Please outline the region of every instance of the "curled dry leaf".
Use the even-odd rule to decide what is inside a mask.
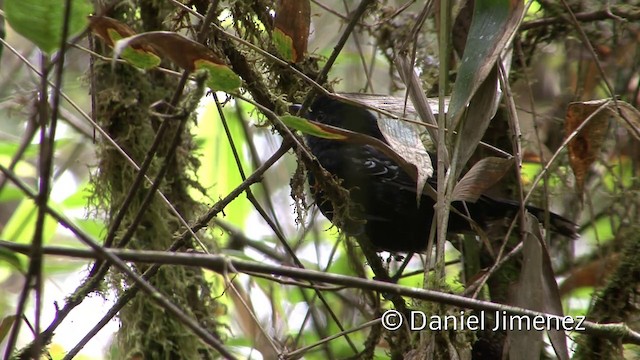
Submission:
[[[603,105],[598,105],[583,103],[571,103],[568,108],[565,120],[565,136],[568,136],[578,129],[589,118],[589,123],[583,126],[582,130],[568,143],[569,159],[575,176],[579,192],[582,193],[586,174],[590,167],[594,162],[604,140],[608,126],[609,113],[605,111],[594,112]]]
[[[608,99],[582,102],[574,102],[569,104],[565,120],[565,136],[568,137],[582,126],[584,126],[568,144],[570,163],[576,179],[578,190],[582,193],[586,174],[596,158],[605,139],[610,117],[612,117],[621,123],[636,139],[640,140],[640,112],[628,103],[621,101],[613,101]],[[588,120],[588,124],[582,125]]]

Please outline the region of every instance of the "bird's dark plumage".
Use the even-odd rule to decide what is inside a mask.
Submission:
[[[326,170],[342,180],[341,185],[349,191],[349,196],[354,208],[357,219],[352,221],[346,218],[341,229],[354,237],[365,233],[374,246],[381,250],[404,252],[425,251],[434,213],[434,200],[426,195],[422,195],[419,208],[416,201],[416,182],[393,160],[372,146],[307,136],[307,142],[311,151]],[[375,116],[367,109],[326,97],[321,95],[312,105],[307,117],[312,120],[325,124],[365,134],[386,142],[378,127]],[[516,202],[496,199],[486,196],[482,196],[474,203],[455,202],[451,205],[463,214],[467,214],[481,227],[487,228],[492,221],[512,217],[517,213],[519,207]],[[465,218],[452,212],[450,216],[448,231],[452,233],[461,233],[471,231],[471,226]],[[314,197],[321,211],[331,221],[333,217],[333,208],[330,201],[324,199],[323,192],[319,189],[314,189]],[[552,227],[558,223],[554,230],[571,236],[571,223],[562,217],[552,214]],[[528,207],[529,212],[540,218],[544,212],[540,209]],[[309,180],[313,189],[315,180],[311,174]],[[435,182],[430,183],[435,189]]]

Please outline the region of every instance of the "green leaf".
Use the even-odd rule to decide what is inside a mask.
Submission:
[[[161,61],[160,57],[152,53],[142,50],[131,48],[125,48],[120,57],[136,67],[141,69],[146,70],[152,69],[160,65]]]
[[[209,88],[213,91],[217,91],[232,92],[239,88],[242,84],[240,77],[231,70],[228,66],[204,60],[195,60],[195,66],[198,70],[202,69],[208,72],[208,77],[206,83]]]
[[[44,265],[43,269],[44,273],[48,275],[63,274],[67,274],[75,272],[86,266],[89,262],[86,260],[82,260],[75,259],[71,262],[69,259],[57,258],[45,257]]]
[[[137,49],[132,47],[126,47],[122,52],[120,57],[128,62],[133,65],[141,69],[146,70],[152,69],[160,65],[161,61],[160,57],[151,52],[141,48]],[[108,29],[107,31],[112,39],[116,40],[122,39],[121,35],[116,31],[112,29]]]
[[[136,35],[135,31],[126,24],[115,19],[103,16],[91,16],[89,19],[89,25],[94,34],[101,38],[105,43],[111,47],[119,40]],[[161,63],[161,59],[155,52],[151,46],[143,44],[126,47],[122,50],[120,56],[129,63],[141,69],[146,70],[157,67]]]
[[[289,115],[285,115],[280,117],[283,123],[289,127],[302,132],[306,134],[321,138],[337,140],[346,140],[347,136],[337,133],[330,131],[326,128],[316,123],[313,123],[306,119],[300,117]]]
[[[16,142],[4,141],[0,143],[0,155],[6,155],[11,158],[19,150],[21,145]],[[38,154],[38,149],[39,145],[35,144],[30,144],[25,149],[23,157],[28,158],[33,157]]]
[[[23,192],[19,189],[8,184],[0,191],[0,203],[2,203],[19,200],[23,199],[25,196]]]
[[[73,209],[82,209],[86,208],[87,203],[92,194],[95,190],[91,184],[87,181],[85,181],[77,187],[75,192],[64,199],[60,203],[62,210]]]
[[[581,239],[585,239],[587,243],[593,246],[600,246],[610,241],[615,238],[615,231],[620,225],[620,218],[616,216],[604,216],[595,220],[595,222],[585,229],[581,229]]]
[[[4,3],[5,16],[8,21],[14,30],[34,43],[43,51],[48,54],[55,52],[61,44],[65,8],[62,1],[58,0],[6,0]],[[87,26],[88,22],[87,16],[93,11],[93,7],[87,0],[71,0],[71,6],[72,6],[68,24],[69,28],[68,32],[70,37],[80,32]]]
[[[165,31],[152,31],[123,38],[116,41],[114,45],[114,57],[123,56],[126,48],[150,48],[172,61],[179,66],[188,71],[205,70],[209,74],[207,85],[214,91],[232,92],[241,86],[242,82],[239,76],[232,71],[215,53],[205,46],[184,36],[177,33]],[[114,40],[114,34],[123,35],[114,27],[113,31],[107,32],[109,39]],[[100,32],[101,28],[97,27]],[[135,63],[136,66],[141,66]]]
[[[13,325],[16,319],[16,315],[10,315],[4,318],[3,318],[1,322],[0,323],[0,343],[2,343],[6,336],[9,332]]]
[[[96,239],[98,239],[104,234],[106,229],[105,225],[103,221],[99,219],[75,219],[74,224],[76,225],[87,234],[91,236]]]
[[[276,47],[277,53],[285,60],[289,62],[293,62],[295,57],[295,51],[293,48],[293,41],[291,37],[285,34],[279,29],[275,29],[273,33],[273,41]]]
[[[16,269],[23,273],[26,273],[26,269],[24,267],[17,254],[13,251],[6,248],[0,247],[0,264],[7,263]]]
[[[290,62],[298,62],[304,60],[304,55],[307,50],[310,26],[310,4],[309,0],[281,0],[277,2],[274,20],[273,41],[277,51],[284,59]]]
[[[519,0],[483,0],[476,3],[464,53],[453,90],[448,114],[453,124],[452,128],[456,129],[462,111],[488,75],[491,70],[516,30],[524,12],[524,2]]]

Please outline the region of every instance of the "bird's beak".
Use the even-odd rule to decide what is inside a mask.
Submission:
[[[294,115],[297,115],[300,111],[302,109],[302,105],[300,104],[293,104],[289,106],[289,112]],[[299,115],[303,115],[305,114],[301,114]]]

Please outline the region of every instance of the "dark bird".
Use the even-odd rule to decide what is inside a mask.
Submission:
[[[343,221],[342,230],[352,236],[366,235],[370,241],[377,249],[395,252],[418,252],[426,249],[434,212],[434,200],[426,195],[421,195],[420,206],[416,200],[416,181],[396,162],[373,146],[326,139],[307,135],[306,140],[310,150],[327,171],[342,180],[341,185],[348,190],[354,216]],[[387,143],[377,124],[376,117],[367,109],[321,95],[312,105],[305,117],[317,122],[368,135]],[[486,230],[494,222],[513,218],[520,208],[517,202],[482,195],[475,203],[452,202],[452,206],[462,214],[467,214],[477,225]],[[309,181],[315,201],[324,215],[332,222],[335,210],[317,186],[314,176],[309,174]],[[551,214],[551,230],[570,237],[575,236],[575,225],[558,215]],[[451,211],[448,228],[449,233],[465,233],[473,231],[469,221],[462,216]],[[543,209],[527,206],[528,211],[542,220],[544,213]],[[435,176],[428,181],[436,189]],[[434,165],[435,161],[434,154],[430,154]]]

